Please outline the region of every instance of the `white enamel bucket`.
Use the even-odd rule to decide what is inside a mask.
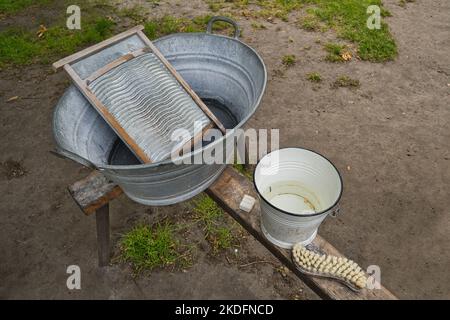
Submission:
[[[343,189],[342,179],[336,167],[326,158],[315,152],[300,148],[286,148],[269,153],[260,160],[256,167],[254,174],[254,184],[260,198],[261,210],[261,226],[264,234],[268,240],[278,246],[289,249],[296,243],[306,245],[312,242],[317,234],[318,227],[329,214],[334,215],[339,211],[339,202]]]

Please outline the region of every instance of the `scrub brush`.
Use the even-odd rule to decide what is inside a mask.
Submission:
[[[318,249],[309,250],[300,244],[295,244],[292,250],[293,261],[297,268],[303,273],[311,275],[336,279],[355,291],[360,290],[366,286],[367,280],[366,274],[358,265],[358,264],[346,258],[327,255],[326,254],[318,253]]]

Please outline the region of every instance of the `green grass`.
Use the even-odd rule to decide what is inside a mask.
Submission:
[[[246,168],[244,164],[240,164],[237,163],[233,164],[233,167],[239,172],[250,180],[253,180],[253,173]]]
[[[137,6],[124,8],[122,9],[117,11],[117,15],[120,17],[125,17],[130,19],[137,23],[139,23],[144,22],[146,18],[145,19],[146,10],[142,6],[136,5]]]
[[[210,244],[212,248],[213,254],[217,254],[221,250],[230,248],[235,244],[236,240],[231,227],[227,226],[223,210],[219,207],[215,201],[206,195],[201,195],[198,199],[194,201],[194,212],[196,216],[196,220],[202,224],[205,234],[205,238]]]
[[[206,0],[207,5],[208,3],[208,8],[213,12],[217,12],[224,8],[226,5],[226,1],[222,0]]]
[[[293,66],[296,62],[296,56],[294,55],[286,55],[282,57],[282,64],[287,67]]]
[[[82,26],[82,30],[70,30],[63,26],[57,26],[49,27],[42,37],[38,38],[34,32],[18,29],[11,29],[0,33],[0,68],[10,65],[26,65],[34,63],[49,63],[59,58],[73,53],[78,49],[87,45],[99,42],[111,35],[114,23],[104,18],[100,18],[92,21],[85,21]]]
[[[335,43],[328,43],[324,45],[324,48],[327,52],[328,53],[325,59],[330,62],[343,62],[345,61],[342,56],[346,47],[347,46]]]
[[[202,194],[193,201],[193,219],[189,224],[162,222],[153,225],[139,224],[130,231],[123,235],[120,242],[120,253],[119,260],[125,262],[130,263],[136,275],[144,271],[150,271],[156,268],[175,267],[173,268],[191,266],[193,257],[192,247],[181,242],[175,237],[182,231],[193,227],[193,225],[199,225],[204,233],[205,238],[211,246],[211,251],[214,256],[221,251],[227,249],[237,246],[238,242],[235,233],[235,225],[229,223],[228,218],[214,200],[206,195]]]
[[[366,25],[368,17],[366,10],[369,5],[380,5],[382,18],[391,15],[387,10],[383,8],[381,0],[300,0],[302,3],[310,5],[314,8],[311,12],[324,23],[335,30],[340,38],[349,40],[358,44],[358,54],[361,59],[377,62],[393,59],[397,54],[397,47],[386,23],[382,21],[380,30],[370,30]]]
[[[66,28],[64,19],[54,26],[50,26],[41,39],[36,36],[35,30],[27,30],[15,28],[6,30],[0,33],[0,67],[27,65],[35,63],[42,63],[46,64],[54,61],[64,56],[75,52],[86,46],[99,42],[110,36],[116,32],[115,23],[109,19],[103,18],[98,18],[98,14],[90,14],[86,13],[83,17],[81,30],[70,30]],[[204,32],[206,28],[207,23],[211,17],[210,15],[197,16],[193,19],[181,18],[170,16],[165,16],[158,20],[148,21],[145,25],[145,31],[151,40],[168,34],[180,32]],[[135,7],[129,9],[118,11],[118,16],[127,18],[138,21],[144,21],[145,17],[140,13],[142,12]],[[223,33],[232,32],[232,28],[229,24],[222,22],[218,22],[214,24],[214,31],[225,32]],[[101,6],[100,1],[95,6]]]
[[[256,22],[252,22],[251,25],[253,29],[261,30],[262,29],[267,29],[267,28],[264,24]]]
[[[321,75],[318,73],[316,72],[312,72],[307,74],[307,79],[312,82],[318,83],[322,81]]]
[[[21,30],[8,30],[8,31],[0,33],[0,67],[9,64],[13,64],[17,65],[28,64],[32,62],[33,57],[37,55],[41,51],[40,47],[36,42],[32,40],[31,36],[27,33]]]
[[[63,27],[59,27],[49,28],[48,32],[44,36],[41,46],[43,50],[50,54],[64,55],[72,53],[82,46],[94,44],[103,40],[112,34],[114,24],[112,21],[102,18],[100,18],[90,23],[85,23],[82,28],[82,30],[75,31],[69,30]]]
[[[350,78],[349,76],[344,75],[337,78],[332,85],[332,87],[337,88],[342,87],[353,88],[357,88],[360,86],[360,82],[359,80]]]
[[[261,7],[261,10],[255,11],[255,15],[265,18],[274,17],[278,18],[284,21],[288,21],[288,14],[294,10],[302,7],[302,2],[298,0],[256,0],[256,4]]]
[[[317,16],[309,14],[305,16],[298,19],[298,26],[305,30],[310,31],[324,31],[326,30],[325,26],[321,23]]]
[[[131,264],[135,273],[139,273],[145,270],[150,271],[157,267],[165,267],[175,265],[182,257],[180,250],[180,246],[174,235],[175,229],[174,225],[167,223],[158,223],[153,226],[143,225],[139,225],[134,228],[123,236],[120,243],[121,255],[122,260]]]
[[[245,0],[205,0],[210,10],[215,13],[220,12],[223,14],[234,10],[238,10],[238,14],[245,16],[246,18],[251,17],[273,18],[275,17],[287,21],[289,12],[290,12],[296,8],[302,7],[300,1],[296,0],[293,1],[289,0],[251,0],[253,1]],[[260,8],[258,9],[248,7],[249,4],[256,5]]]
[[[158,267],[185,267],[192,264],[193,254],[193,249],[191,246],[184,244],[176,238],[176,235],[194,226],[199,226],[204,233],[204,237],[210,245],[212,254],[217,255],[222,251],[239,245],[236,226],[217,204],[214,200],[205,194],[202,194],[192,201],[194,215],[189,219],[192,219],[189,223],[185,224],[179,222],[173,223],[166,222],[162,223],[157,223],[151,226],[143,224],[140,224],[122,236],[120,243],[120,252],[119,261],[128,262],[132,267],[135,274],[139,274],[143,271],[150,271]]]
[[[0,0],[0,14],[12,14],[24,9],[33,5],[42,5],[47,4],[52,0]]]
[[[407,3],[412,3],[416,1],[414,0],[399,0],[398,5],[404,8],[405,6],[406,8]]]
[[[302,28],[313,31],[321,31],[331,28],[337,33],[338,37],[354,42],[358,45],[358,55],[361,59],[376,62],[380,62],[391,60],[397,56],[397,47],[395,41],[390,32],[388,26],[382,19],[381,30],[370,30],[366,25],[368,17],[367,10],[368,6],[373,5],[378,5],[381,9],[381,14],[383,18],[391,15],[389,11],[382,6],[382,0],[257,0],[256,3],[260,9],[252,10],[252,16],[258,17],[269,18],[276,17],[286,21],[289,13],[295,10],[306,8],[307,15],[299,20],[298,25]]]
[[[206,30],[206,26],[209,20],[213,16],[207,15],[198,16],[192,19],[174,17],[174,16],[167,15],[157,20],[148,21],[145,25],[144,31],[148,37],[152,40],[168,34],[183,32],[203,32]],[[233,30],[229,24],[222,22],[218,22],[214,24],[213,29],[215,31],[222,31],[227,32]]]
[[[382,22],[381,30],[370,30],[365,26],[368,16],[366,12],[367,6],[373,4],[381,6],[381,0],[257,0],[253,2],[260,8],[255,10],[244,10],[250,2],[246,0],[242,0],[224,1],[209,1],[219,4],[220,8],[232,9],[249,12],[252,17],[278,18],[286,20],[289,12],[307,7],[307,16],[300,22],[300,26],[309,30],[322,30],[326,27],[334,29],[339,37],[352,41],[358,45],[358,54],[361,59],[377,62],[386,61],[394,58],[397,53],[396,44],[390,33],[386,23]],[[100,41],[113,34],[113,22],[90,13],[92,8],[86,5],[82,9],[83,15],[82,30],[67,30],[64,19],[57,25],[51,26],[41,39],[36,36],[36,30],[6,29],[0,33],[0,68],[10,65],[25,65],[35,63],[47,63],[72,53],[86,46]],[[152,39],[175,32],[203,32],[211,15],[204,15],[193,19],[179,18],[168,16],[145,23],[145,32]],[[7,14],[14,13],[32,5],[47,4],[54,0],[0,0],[0,13]],[[136,21],[146,21],[138,6],[118,13],[118,17],[125,16]],[[231,34],[232,28],[227,23],[219,22],[214,25],[214,29],[219,32]],[[111,9],[106,1],[97,0],[92,2],[94,9],[103,5]],[[388,16],[389,12],[382,8],[382,16]],[[254,22],[253,27],[260,27]],[[287,60],[286,64],[293,64]],[[230,15],[230,12],[221,14]]]

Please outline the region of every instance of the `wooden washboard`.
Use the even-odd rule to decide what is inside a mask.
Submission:
[[[142,31],[144,26],[138,26],[58,61],[53,64],[55,71],[63,67],[76,86],[135,155],[144,163],[156,162],[169,158],[174,151],[178,153],[187,144],[191,145],[204,131],[215,126],[225,134],[225,129],[222,124]],[[172,141],[172,135],[176,129],[184,129],[185,134],[177,141]]]

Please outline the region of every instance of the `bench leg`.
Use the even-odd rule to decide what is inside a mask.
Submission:
[[[110,233],[109,210],[109,204],[107,203],[96,211],[96,220],[97,238],[99,266],[102,267],[109,265],[110,259]]]

